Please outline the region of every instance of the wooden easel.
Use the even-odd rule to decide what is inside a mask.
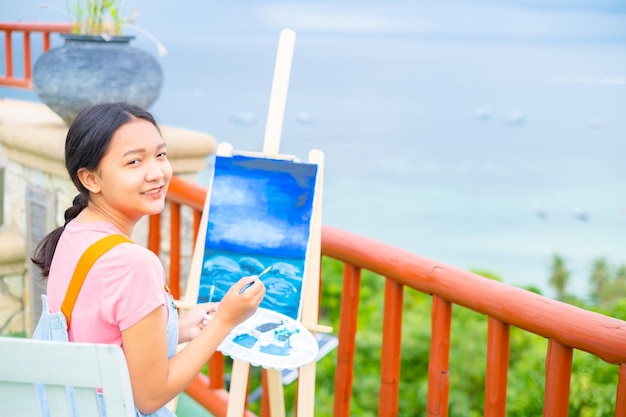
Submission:
[[[309,162],[318,166],[309,237],[305,262],[305,277],[303,277],[301,321],[302,325],[313,333],[318,332],[331,332],[330,327],[318,325],[319,284],[321,249],[321,218],[323,171],[324,156],[320,150],[311,150],[308,156]],[[261,156],[278,159],[296,159],[293,157],[279,154],[279,148],[295,39],[295,33],[285,28],[280,35],[263,148]],[[233,365],[227,414],[230,417],[240,417],[244,414],[250,367],[250,363],[234,359]],[[296,413],[298,417],[314,416],[315,376],[316,360],[299,369],[298,397]],[[206,233],[198,235],[194,250],[188,283],[183,304],[195,304],[198,296]],[[285,417],[283,384],[281,378],[281,370],[267,369],[267,384],[269,392],[270,412],[272,417]],[[233,147],[227,143],[218,145],[217,156],[233,156]],[[207,197],[207,205],[204,210],[200,225],[200,231],[207,231],[209,207]],[[207,194],[211,196],[211,185]]]

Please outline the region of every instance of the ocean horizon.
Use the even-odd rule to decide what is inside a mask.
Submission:
[[[625,10],[615,2],[579,2],[570,8],[557,1],[548,1],[545,8],[531,2],[496,4],[478,1],[463,6],[453,2],[442,2],[474,13],[476,23],[460,22],[445,7],[423,2],[407,3],[355,2],[243,2],[242,6],[203,4],[205,17],[185,14],[184,24],[175,22],[162,1],[129,1],[144,10],[138,23],[164,43],[169,53],[161,59],[166,80],[160,97],[151,110],[161,123],[207,132],[243,151],[262,151],[279,31],[287,27],[297,32],[280,151],[306,161],[309,150],[320,149],[325,155],[322,223],[357,233],[459,268],[491,271],[511,285],[538,287],[546,296],[554,295],[548,284],[552,255],[561,255],[571,273],[570,293],[585,297],[593,261],[603,256],[613,268],[626,264],[626,196],[624,192],[626,137],[626,41]],[[37,19],[22,18],[36,2],[30,0],[18,5],[2,4],[3,20],[50,21],[36,9]],[[39,101],[35,93],[0,87],[0,96]],[[156,53],[155,44],[138,33],[135,45]],[[200,174],[200,183],[208,183],[209,170]]]

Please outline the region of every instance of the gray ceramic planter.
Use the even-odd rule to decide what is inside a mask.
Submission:
[[[122,36],[110,37],[64,34],[65,42],[63,46],[52,49],[40,56],[33,67],[33,83],[39,98],[68,124],[72,122],[80,110],[90,105],[103,102],[127,101],[147,109],[156,101],[160,94],[163,81],[163,73],[160,64],[154,56],[140,49],[132,47],[129,43],[134,37]]]

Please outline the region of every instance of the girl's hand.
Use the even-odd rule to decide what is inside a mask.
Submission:
[[[244,321],[255,313],[265,294],[265,287],[262,281],[256,276],[248,276],[241,279],[231,287],[220,302],[219,309],[215,314],[215,318],[221,320],[228,326],[232,328]]]
[[[203,303],[196,305],[182,314],[179,320],[179,343],[185,343],[195,338],[202,330],[206,325],[211,317],[217,310],[219,303]]]

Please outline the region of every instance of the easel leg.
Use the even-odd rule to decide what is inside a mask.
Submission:
[[[282,376],[280,371],[273,369],[268,369],[267,371],[268,389],[270,409],[270,415],[273,417],[285,417],[284,397],[284,393],[282,381]]]
[[[316,366],[316,361],[312,361],[312,362],[304,366],[299,369],[297,404],[296,415],[299,417],[314,417],[315,378]]]
[[[227,412],[227,417],[241,417],[244,413],[249,376],[250,364],[239,360],[234,360],[233,364]]]

